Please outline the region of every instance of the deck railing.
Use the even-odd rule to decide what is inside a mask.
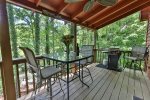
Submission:
[[[24,58],[16,58],[18,59],[13,59],[13,65],[14,77],[16,89],[16,93],[17,97],[21,97],[22,95],[27,94],[31,91],[33,91],[35,88],[35,77],[30,73],[29,72],[27,69],[28,69],[26,62],[26,59]],[[41,56],[37,56],[36,59],[37,59],[39,64],[45,64],[45,59]],[[3,93],[2,90],[3,92],[2,83],[2,73],[0,77],[0,83],[1,81],[0,86],[1,86],[0,89],[1,96],[0,98],[1,98]],[[2,67],[1,65],[1,61],[0,64],[0,68]]]
[[[35,88],[35,83],[36,81],[34,76],[30,73],[29,73],[25,58],[16,58],[18,59],[13,59],[13,64],[14,78],[15,82],[16,90],[17,97],[20,97],[24,95],[29,93],[29,92],[34,90]],[[103,49],[96,49],[94,50],[96,55],[95,58],[96,56],[96,62],[101,63],[103,62],[103,59],[107,59],[107,53],[103,53],[103,51],[102,53]],[[36,59],[37,59],[39,64],[45,66],[46,64],[50,65],[57,64],[57,62],[53,62],[49,60],[44,58],[41,56],[37,56]],[[3,92],[2,88],[3,90],[2,86],[3,88],[2,84],[2,74],[0,74],[1,75],[0,78],[0,87],[1,91],[0,89],[1,96],[1,98],[3,93],[2,90]],[[121,56],[121,60],[120,61],[121,65],[124,65],[124,60],[123,62],[124,56],[129,55],[128,51],[127,53],[126,53]],[[0,64],[0,71],[1,69],[2,65],[1,67],[1,61]]]

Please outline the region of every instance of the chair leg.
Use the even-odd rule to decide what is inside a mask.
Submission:
[[[35,91],[34,91],[34,100],[35,100],[35,96],[36,96],[37,91],[39,92],[39,89],[41,88],[41,83],[40,83],[40,86],[39,86],[39,83],[36,84],[36,86],[35,86]],[[38,88],[39,87],[39,88]]]
[[[64,96],[65,94],[62,88],[62,85],[59,78],[58,79],[61,90],[63,92]]]
[[[90,71],[86,66],[84,67],[84,65],[81,65],[82,70],[81,68],[82,72],[81,73],[81,75],[82,82],[84,77],[83,76],[83,67],[86,68],[89,74],[92,81],[93,83],[93,79]]]
[[[50,94],[50,100],[52,100],[52,86],[51,81],[51,77],[47,80],[49,80],[49,88],[50,92],[49,90]]]
[[[132,65],[134,61],[132,60],[129,67],[131,68],[129,69],[132,69]]]
[[[139,65],[140,69],[140,70],[143,76],[143,72],[141,66],[141,60]]]
[[[88,71],[92,80],[93,83],[93,78],[91,73],[89,69],[86,67],[86,68]]]

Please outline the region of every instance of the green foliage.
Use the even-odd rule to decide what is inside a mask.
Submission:
[[[63,43],[60,41],[62,36],[68,34],[73,33],[72,26],[72,24],[66,21],[57,20],[52,18],[49,18],[40,14],[36,14],[36,13],[19,7],[13,6],[14,16],[14,22],[17,39],[17,47],[20,46],[25,46],[30,48],[34,50],[34,52],[37,48],[37,54],[60,52],[66,49]],[[145,45],[146,22],[140,22],[139,19],[139,13],[136,13],[132,15],[105,27],[98,30],[97,41],[97,47],[100,48],[107,48],[111,46],[119,46],[120,48],[127,49],[132,46],[135,45]],[[94,32],[86,28],[81,27],[77,25],[77,41],[80,48],[82,45],[89,44],[94,44]],[[22,51],[21,53],[19,49],[19,55],[22,55]],[[71,49],[73,49],[73,45],[71,45]],[[36,36],[38,33],[38,37]]]
[[[15,20],[14,15],[14,11],[13,6],[9,4],[8,7],[8,12],[9,18],[8,16],[9,22],[10,31],[9,29],[11,38],[12,42],[11,40],[12,48],[12,53],[14,58],[17,58],[18,57],[18,53],[17,49],[18,51],[17,46],[17,37],[15,25],[14,18]]]
[[[97,42],[97,46],[101,48],[101,47],[105,48],[109,48],[111,46],[118,46],[123,49],[127,49],[133,46],[134,45],[145,45],[146,33],[146,24],[147,26],[146,22],[140,22],[139,19],[139,13],[135,13],[135,14],[129,16],[125,18],[107,26],[98,30],[98,37],[99,37]]]

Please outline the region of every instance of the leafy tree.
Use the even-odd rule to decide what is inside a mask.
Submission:
[[[97,47],[107,48],[111,46],[118,46],[123,49],[128,49],[132,47],[134,45],[145,45],[146,33],[146,22],[140,22],[139,19],[139,14],[138,12],[136,13],[131,15],[123,19],[116,22],[98,30],[98,38],[99,36],[97,43],[98,46]]]
[[[17,58],[18,56],[17,42],[17,35],[15,25],[14,19],[14,15],[15,11],[14,13],[14,7],[13,6],[9,4],[8,7],[8,13],[9,23],[10,31],[12,46],[12,51],[13,57]]]
[[[39,15],[38,13],[35,13],[34,25],[35,27],[35,53],[39,55],[40,53],[40,26],[39,28],[40,24],[40,20]]]
[[[50,41],[49,38],[49,18],[47,16],[45,19],[45,36],[46,40],[45,53],[48,54],[50,53],[50,49],[49,42]]]

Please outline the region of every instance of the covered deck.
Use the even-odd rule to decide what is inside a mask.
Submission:
[[[64,3],[64,0],[1,0],[0,3],[0,40],[2,59],[0,66],[1,73],[2,79],[2,83],[4,98],[6,100],[15,100],[18,98],[22,100],[30,99],[34,99],[32,92],[35,88],[35,77],[34,77],[28,73],[27,68],[26,60],[24,58],[12,59],[10,39],[8,20],[7,16],[6,3],[11,3],[31,10],[57,19],[73,22],[74,28],[73,27],[75,37],[74,42],[74,48],[76,52],[77,35],[76,30],[77,24],[88,28],[94,30],[94,57],[96,62],[96,59],[102,60],[103,58],[96,57],[99,53],[97,52],[96,43],[97,30],[107,25],[136,12],[141,10],[146,7],[150,6],[150,0],[120,0],[113,6],[106,6],[102,5],[97,2],[94,2],[93,7],[87,12],[83,12],[83,7],[89,0],[84,0],[75,4]],[[82,86],[78,79],[71,82],[70,85],[70,99],[83,100],[81,99],[88,100],[132,100],[133,96],[146,100],[149,100],[150,96],[150,82],[144,72],[143,74],[139,71],[126,68],[121,72],[117,72],[110,70],[100,68],[96,67],[96,63],[89,67],[95,82],[91,83],[89,78],[85,79],[90,86],[89,88]],[[24,73],[25,90],[22,89],[20,84],[22,80],[20,80],[19,65],[22,64],[25,70]],[[43,89],[35,96],[37,100],[43,100],[49,99],[47,92],[46,94],[46,89]],[[57,100],[67,99],[67,96],[61,93],[53,98]],[[44,59],[40,56],[36,58],[41,62],[44,62]],[[32,85],[30,85],[28,78],[32,76]],[[66,95],[66,87],[64,82],[63,88]],[[53,88],[53,90],[57,90],[57,83]]]
[[[87,67],[89,67],[92,74],[94,80],[93,83],[91,83],[91,79],[87,77],[84,81],[87,81],[85,82],[91,86],[88,88],[82,84],[78,79],[75,80],[70,83],[70,100],[149,100],[150,96],[150,81],[145,74],[138,70],[134,71],[136,70],[125,68],[123,72],[118,72],[111,70],[106,69],[98,67],[98,63],[94,63],[91,65]],[[31,93],[20,98],[18,100],[28,100],[32,99],[39,100],[49,100],[49,96],[48,92],[44,89],[40,88],[42,89],[37,93],[36,97],[32,91]],[[66,87],[64,82],[62,82],[63,84],[63,88],[65,92],[65,95],[62,94],[64,93],[61,93],[53,98],[53,100],[66,100],[67,96],[66,95]],[[60,87],[54,86],[53,88],[54,92]],[[136,98],[136,97],[141,99],[133,99]]]

